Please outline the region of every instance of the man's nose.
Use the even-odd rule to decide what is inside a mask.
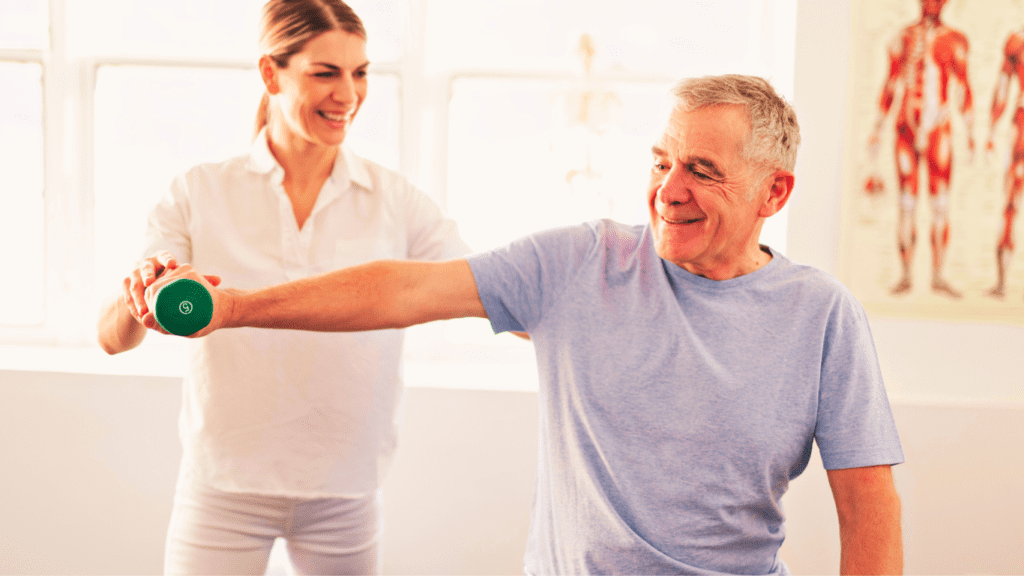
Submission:
[[[658,189],[658,200],[665,205],[669,205],[677,203],[686,203],[693,197],[690,188],[689,173],[684,167],[674,166],[668,173]]]

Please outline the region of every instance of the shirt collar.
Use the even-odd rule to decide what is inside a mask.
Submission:
[[[334,166],[331,177],[336,183],[348,179],[354,184],[368,191],[372,190],[372,180],[363,160],[343,144],[337,157]]]
[[[260,130],[253,142],[250,151],[250,158],[248,167],[251,171],[262,174],[266,174],[270,173],[276,169],[280,171],[283,178],[283,169],[271,153],[266,138],[266,126]]]
[[[364,162],[345,145],[341,145],[333,167],[330,179],[333,184],[338,185],[342,188],[347,188],[349,183],[354,184],[368,191],[372,189],[372,180]],[[278,171],[279,181],[283,179],[284,173],[283,169],[270,151],[266,135],[266,127],[263,127],[253,142],[250,153],[249,169],[256,173],[268,174]]]

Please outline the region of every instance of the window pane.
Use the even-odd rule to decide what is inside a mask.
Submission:
[[[358,154],[375,162],[397,171],[399,166],[400,112],[400,81],[397,75],[383,74],[370,74],[368,94],[362,105],[352,126],[352,130],[346,137],[346,143]]]
[[[41,50],[45,48],[48,42],[45,4],[44,0],[0,0],[0,49],[32,49]]]
[[[68,48],[71,54],[82,56],[108,55],[117,56],[147,56],[211,58],[237,58],[256,61],[258,25],[262,0],[176,0],[172,2],[127,0],[67,0]]]
[[[541,229],[599,218],[612,218],[622,222],[643,223],[647,219],[645,192],[650,166],[650,149],[668,117],[665,105],[669,83],[618,83],[614,85],[573,85],[555,81],[465,78],[455,81],[451,104],[447,186],[448,210],[458,222],[464,237],[475,250],[486,250]]]
[[[78,55],[138,56],[183,58],[255,60],[258,56],[259,22],[264,0],[177,0],[172,2],[128,0],[67,0],[69,45],[70,53]],[[397,1],[364,0],[350,3],[363,20],[368,32],[368,54],[372,61],[395,60],[399,54],[398,35],[401,28]]]
[[[362,20],[368,36],[367,45],[368,58],[373,62],[377,63],[397,61],[401,58],[403,19],[402,9],[407,3],[402,0],[345,0]]]
[[[0,283],[0,324],[32,325],[42,323],[44,316],[44,229],[43,176],[42,67],[37,64],[0,63],[0,139],[0,216],[0,246],[6,246],[4,268],[17,272]]]
[[[580,34],[585,32],[594,37],[596,50],[594,69],[654,73],[672,77],[710,73],[736,72],[750,63],[749,46],[759,46],[761,0],[670,1],[634,0],[627,3],[620,0],[490,0],[428,0],[427,67],[432,70],[460,68],[565,70],[577,65],[576,45]]]
[[[101,300],[109,296],[140,255],[146,219],[151,208],[167,190],[173,177],[198,163],[219,161],[247,152],[251,145],[255,111],[264,87],[255,71],[192,69],[127,66],[103,66],[97,76],[95,128],[95,164],[96,294]],[[370,76],[371,91],[349,136],[353,149],[380,163],[396,167],[398,162],[398,82],[394,77]]]

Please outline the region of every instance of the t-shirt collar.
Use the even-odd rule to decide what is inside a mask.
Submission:
[[[653,234],[648,223],[643,234],[647,237],[643,240],[649,244],[649,248],[654,256],[661,260],[665,269],[674,277],[692,284],[712,289],[723,289],[744,286],[757,281],[769,274],[779,265],[783,258],[781,254],[766,245],[761,243],[761,247],[768,250],[773,257],[769,262],[757,270],[728,280],[717,281],[694,274],[683,268],[657,255],[653,240]]]

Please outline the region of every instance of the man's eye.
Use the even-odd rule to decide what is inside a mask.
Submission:
[[[691,166],[687,168],[697,179],[702,180],[714,180],[709,176],[701,172],[694,166]]]
[[[324,78],[328,78],[334,76],[334,72],[322,72],[313,74],[317,77]]]
[[[358,71],[353,75],[357,78],[361,78],[359,79],[365,78],[368,76],[368,72],[364,70],[359,70],[361,71]]]
[[[654,163],[654,168],[659,171],[664,171],[668,169],[669,167],[665,164],[658,162]]]

